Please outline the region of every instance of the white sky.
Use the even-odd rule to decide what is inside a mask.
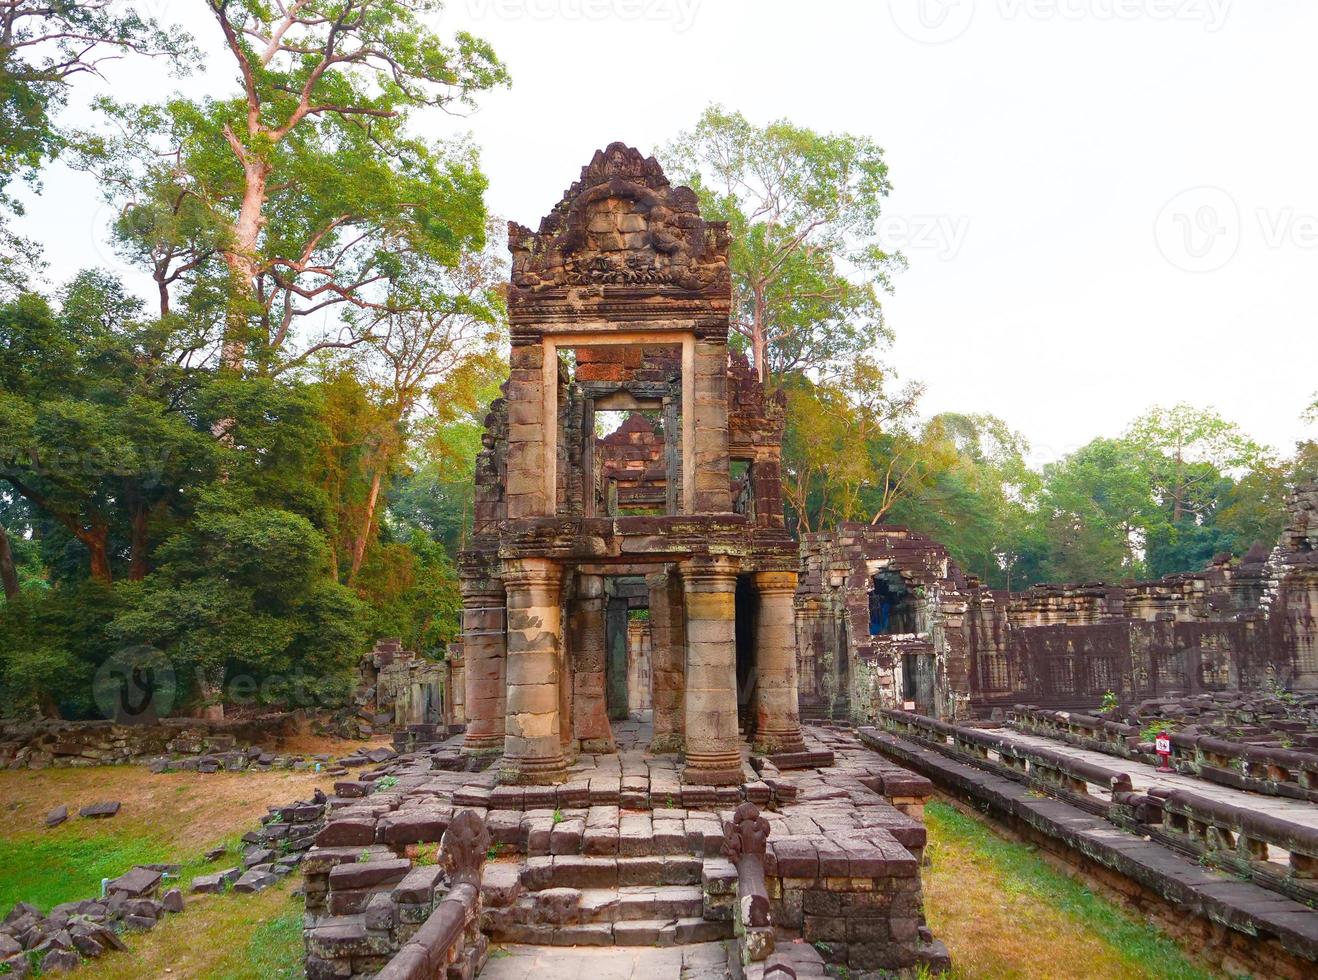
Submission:
[[[823,0],[450,0],[440,30],[468,29],[489,39],[513,75],[512,89],[485,96],[479,113],[465,120],[434,113],[423,120],[431,135],[451,135],[469,127],[482,150],[492,211],[534,227],[597,149],[617,139],[650,151],[693,122],[707,103],[717,100],[761,123],[780,116],[813,128],[870,134],[885,147],[895,187],[884,233],[910,260],[885,308],[898,342],[889,357],[903,376],[929,385],[922,411],[989,411],[1001,416],[1031,439],[1035,463],[1053,459],[1099,435],[1114,435],[1153,402],[1209,404],[1282,451],[1313,430],[1298,419],[1317,387],[1318,127],[1313,122],[1318,5],[1308,0]],[[90,179],[55,166],[19,230],[45,242],[55,281],[89,264],[118,265],[102,241],[108,216]],[[177,85],[157,65],[118,67],[110,78],[116,96],[150,99]],[[147,0],[159,16],[184,18],[213,50],[214,31],[195,0]],[[229,85],[229,66],[218,59],[214,71],[183,86],[192,93]],[[86,85],[75,92],[74,113],[93,90]]]

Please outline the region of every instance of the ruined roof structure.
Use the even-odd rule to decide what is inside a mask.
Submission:
[[[684,751],[686,781],[714,785],[741,782],[741,724],[763,751],[797,751],[803,747],[798,717],[793,597],[796,586],[797,549],[784,527],[779,474],[783,401],[767,395],[744,359],[730,359],[727,341],[731,298],[726,225],[702,219],[693,190],[671,186],[657,162],[618,142],[597,153],[535,231],[510,223],[510,379],[489,413],[477,468],[474,538],[461,560],[467,752],[501,753],[500,778],[511,783],[556,782],[577,752],[613,750],[605,691],[626,680],[608,639],[617,632],[605,611],[647,597],[652,660],[654,751]]]
[[[1301,485],[1289,498],[1290,522],[1273,550],[1256,545],[1240,558],[1220,555],[1202,570],[1145,582],[1037,585],[1017,592],[990,589],[964,573],[941,544],[903,527],[848,524],[804,536],[797,610],[801,652],[801,703],[806,714],[868,719],[880,708],[911,706],[923,713],[948,718],[982,716],[1025,702],[1056,709],[1095,709],[1109,690],[1126,703],[1167,695],[1283,687],[1298,692],[1318,690],[1318,484]]]

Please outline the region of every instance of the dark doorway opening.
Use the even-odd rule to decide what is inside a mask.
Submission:
[[[629,674],[632,652],[630,648],[629,627],[632,610],[648,609],[648,591],[644,578],[635,576],[606,577],[605,586],[606,599],[605,616],[605,692],[606,712],[610,721],[625,720],[630,717],[630,701]]]
[[[873,577],[869,600],[870,635],[888,635],[916,633],[914,598],[904,579],[898,572],[886,569]]]
[[[756,675],[755,644],[756,617],[758,613],[759,596],[749,576],[738,576],[735,600],[735,643],[739,725],[742,731],[749,735],[753,734]]]

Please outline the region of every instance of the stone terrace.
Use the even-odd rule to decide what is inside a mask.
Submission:
[[[447,886],[439,869],[415,862],[419,846],[438,842],[457,812],[471,809],[485,821],[495,857],[483,870],[481,929],[492,941],[519,946],[682,947],[732,938],[738,872],[722,853],[725,825],[743,799],[760,804],[770,829],[764,872],[773,922],[782,936],[819,944],[830,960],[862,976],[872,970],[946,966],[946,951],[924,928],[919,868],[926,837],[921,814],[930,783],[865,749],[845,730],[809,729],[806,755],[833,761],[823,768],[781,769],[768,759],[744,754],[744,780],[739,786],[703,787],[680,782],[677,756],[646,753],[649,727],[632,721],[616,726],[617,755],[580,756],[561,785],[498,786],[494,771],[466,772],[457,739],[432,745],[337,784],[328,820],[307,860],[308,976],[369,976],[414,933]],[[534,951],[522,948],[517,964],[525,964]],[[803,764],[799,753],[784,763]]]

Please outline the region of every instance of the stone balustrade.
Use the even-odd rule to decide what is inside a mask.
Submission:
[[[1165,834],[1210,863],[1254,878],[1261,884],[1310,903],[1318,898],[1318,829],[1296,824],[1264,813],[1179,790],[1162,795],[1162,829]],[[1286,852],[1286,863],[1270,860],[1270,847]]]
[[[1171,746],[1170,763],[1178,772],[1239,789],[1270,795],[1318,802],[1318,753],[1281,747],[1252,745],[1211,735],[1173,732],[1168,733]],[[1157,757],[1137,727],[1081,714],[1046,710],[1030,705],[1018,705],[1011,716],[1011,724],[1021,731],[1059,740],[1088,749],[1152,764],[1157,764]]]
[[[1045,748],[1025,745],[988,731],[953,725],[913,713],[891,709],[879,711],[879,720],[885,729],[925,743],[951,756],[965,758],[980,766],[985,765],[1092,812],[1107,815],[1114,794],[1132,792],[1129,774],[1063,755]],[[1089,789],[1094,786],[1109,796],[1096,795]]]

